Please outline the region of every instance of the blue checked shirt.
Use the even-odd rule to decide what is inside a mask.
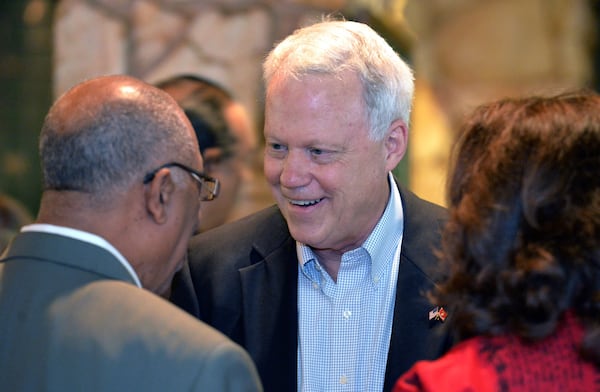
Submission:
[[[391,191],[390,198],[384,213],[373,231],[362,246],[343,254],[336,284],[321,265],[310,247],[297,242],[297,250],[299,262],[298,291],[299,332],[298,339],[298,392],[335,391],[382,391],[383,387],[392,326],[400,248],[403,231],[403,212],[399,193],[394,180],[390,174],[389,179]]]

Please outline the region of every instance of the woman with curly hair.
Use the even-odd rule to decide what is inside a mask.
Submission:
[[[419,362],[396,383],[395,392],[416,391],[600,391],[600,96],[591,92],[578,92],[549,97],[534,97],[501,100],[478,108],[466,123],[454,150],[454,163],[449,175],[448,190],[449,220],[444,232],[440,257],[449,274],[431,295],[432,302],[445,305],[448,315],[447,323],[456,332],[458,344],[440,360]]]

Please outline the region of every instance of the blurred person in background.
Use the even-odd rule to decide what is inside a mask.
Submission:
[[[185,111],[195,131],[204,163],[205,173],[220,180],[221,188],[219,198],[201,209],[199,231],[205,231],[240,217],[243,213],[240,209],[245,201],[240,199],[243,185],[254,180],[253,174],[257,159],[258,137],[254,131],[246,110],[226,89],[211,80],[190,74],[180,74],[154,84],[173,97]]]
[[[33,218],[25,206],[15,199],[5,194],[0,194],[0,255],[10,241],[18,232],[21,227],[33,221]]]

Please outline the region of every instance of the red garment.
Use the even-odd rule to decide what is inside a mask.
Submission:
[[[517,392],[534,391],[580,392],[585,391],[600,392],[600,370],[591,363],[582,360],[579,356],[577,349],[583,337],[583,330],[579,322],[571,315],[567,316],[554,335],[537,343],[527,343],[514,336],[476,337],[460,343],[440,359],[433,361],[419,361],[397,381],[393,392],[410,392],[425,391],[448,392],[496,392],[513,391]]]

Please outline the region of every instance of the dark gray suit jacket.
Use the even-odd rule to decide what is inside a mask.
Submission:
[[[265,391],[295,391],[297,387],[297,284],[298,264],[295,241],[290,235],[285,221],[277,207],[274,206],[243,219],[196,236],[191,242],[188,265],[175,277],[171,299],[174,303],[220,330],[247,349],[257,366]],[[420,199],[410,192],[401,190],[404,215],[404,230],[399,267],[394,317],[384,390],[389,391],[398,377],[419,359],[436,359],[450,347],[451,339],[440,323],[430,323],[427,313],[433,308],[422,294],[433,286],[431,274],[438,264],[432,250],[439,245],[440,230],[446,216],[444,209]]]
[[[154,294],[133,285],[133,280],[124,267],[109,251],[88,243],[59,235],[25,231],[17,236],[0,262],[0,390],[17,391],[261,391],[258,375],[247,353],[220,333],[196,320]]]

